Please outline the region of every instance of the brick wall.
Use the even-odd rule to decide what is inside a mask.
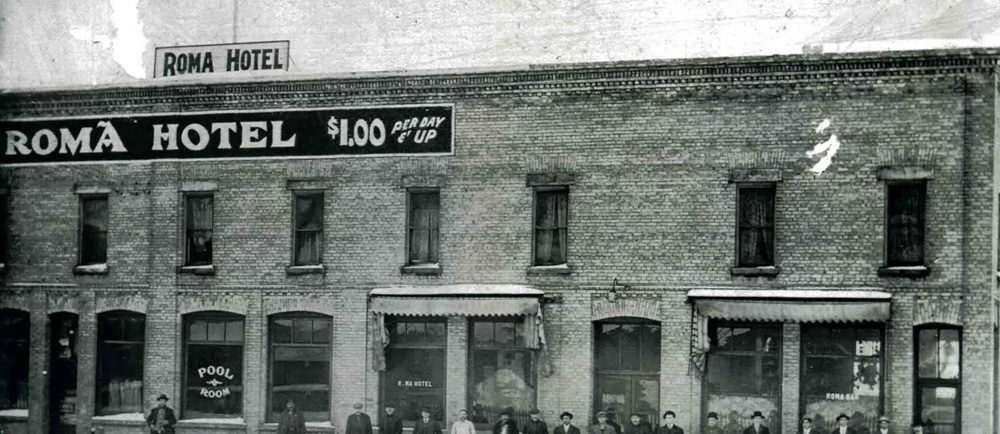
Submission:
[[[139,97],[124,104],[69,108],[76,114],[161,110],[204,110],[307,106],[455,103],[455,156],[252,161],[169,162],[1,168],[0,175],[10,185],[12,250],[4,276],[5,289],[27,287],[32,295],[32,358],[45,360],[44,328],[51,292],[48,285],[142,298],[148,310],[144,384],[148,407],[159,392],[170,394],[173,407],[181,407],[181,315],[186,307],[221,310],[244,305],[247,318],[244,411],[247,432],[258,432],[266,401],[265,295],[295,299],[320,295],[314,304],[296,307],[334,316],[331,419],[341,429],[353,402],[364,402],[370,415],[378,411],[378,376],[369,366],[365,295],[372,288],[405,284],[504,283],[529,284],[563,299],[544,308],[553,371],[539,378],[538,404],[552,424],[562,410],[573,411],[582,427],[592,413],[592,297],[604,295],[614,278],[638,290],[660,295],[660,319],[663,326],[660,407],[678,412],[678,423],[690,432],[700,428],[700,383],[687,372],[690,314],[683,292],[694,287],[769,289],[873,289],[894,292],[893,319],[888,331],[886,405],[897,428],[907,424],[912,413],[912,324],[908,301],[917,294],[971,300],[993,294],[995,96],[992,73],[972,72],[906,76],[878,70],[828,81],[804,74],[763,84],[635,84],[612,80],[618,67],[608,67],[607,82],[584,89],[571,83],[478,92],[458,89],[391,93],[314,92],[302,98],[261,90],[209,99],[176,95],[177,104],[153,107]],[[875,175],[882,166],[933,168],[935,178],[928,182],[926,258],[932,273],[920,279],[878,277],[883,258],[884,185]],[[730,276],[734,261],[735,185],[728,182],[730,169],[769,168],[781,173],[776,192],[776,254],[781,273],[773,279]],[[525,176],[539,172],[576,173],[570,192],[569,257],[572,275],[530,276],[532,193]],[[402,176],[443,174],[447,183],[441,190],[440,277],[403,276],[406,204]],[[288,276],[292,236],[290,178],[325,182],[324,275]],[[214,276],[178,274],[176,268],[183,264],[182,192],[192,182],[215,183]],[[109,186],[109,273],[104,276],[75,276],[79,201],[73,187],[83,184]],[[963,374],[992,371],[992,310],[988,303],[964,303]],[[963,425],[967,428],[989,426],[994,386],[988,376],[963,376]],[[814,131],[827,118],[843,144],[826,173],[813,175],[805,152],[829,136]],[[44,422],[44,363],[32,363],[32,423]],[[81,324],[90,328],[98,307],[81,303]],[[463,405],[464,387],[449,390],[448,405]],[[4,104],[6,112],[24,113],[16,98]],[[797,415],[783,414],[786,432]],[[34,108],[35,115],[69,112]],[[449,349],[449,362],[461,355]]]

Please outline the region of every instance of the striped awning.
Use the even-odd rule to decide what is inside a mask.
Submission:
[[[370,301],[369,310],[374,313],[394,315],[434,316],[505,316],[534,315],[538,312],[540,299],[545,293],[536,289],[518,285],[447,285],[443,286],[399,287],[373,289],[370,293]]]
[[[714,290],[690,290],[687,297],[692,300],[699,314],[707,318],[733,320],[782,322],[883,322],[889,320],[891,293],[876,291],[789,290],[730,290],[726,289]]]

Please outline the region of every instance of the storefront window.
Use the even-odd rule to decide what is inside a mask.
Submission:
[[[528,421],[528,412],[535,406],[536,386],[532,351],[526,347],[523,319],[510,317],[503,319],[478,319],[470,321],[471,344],[469,349],[470,355],[469,417],[474,423],[487,424],[495,422],[504,409],[513,408],[514,412],[512,416],[520,425]]]
[[[388,317],[386,321],[386,327],[389,331],[389,344],[386,350],[386,369],[382,383],[384,401],[381,405],[392,402],[403,419],[405,426],[413,426],[414,422],[421,417],[421,408],[429,407],[432,417],[438,420],[444,420],[446,357],[446,323],[444,318],[406,317]]]
[[[642,419],[655,427],[659,419],[659,383],[661,336],[660,325],[654,322],[628,318],[628,319],[600,322],[595,325],[595,353],[594,357],[595,371],[595,408],[601,409],[614,408],[614,422],[624,426],[631,414],[639,414]]]
[[[864,432],[877,432],[877,420],[882,408],[882,354],[883,330],[878,326],[845,326],[813,325],[802,327],[803,367],[801,373],[802,395],[804,416],[812,418],[815,427],[822,432],[828,432],[837,426],[836,418],[841,412],[851,417],[850,425]]]
[[[29,338],[30,332],[28,312],[10,309],[0,309],[0,348],[4,348],[0,353],[0,398],[0,410],[11,409],[28,409]]]
[[[705,413],[714,412],[719,415],[719,423],[725,432],[740,432],[751,423],[751,417],[756,410],[762,412],[766,418],[764,424],[774,432],[780,432],[781,365],[782,343],[780,326],[760,323],[722,323],[712,322],[710,326],[711,347],[707,357],[706,379],[707,403]]]
[[[284,314],[271,317],[269,324],[270,338],[270,410],[268,420],[274,423],[285,409],[287,400],[291,399],[295,401],[297,410],[302,413],[306,421],[330,421],[330,373],[331,351],[331,319],[326,316],[302,313],[303,314]]]
[[[917,329],[917,343],[916,366],[917,372],[915,398],[915,418],[925,425],[925,432],[931,434],[950,434],[959,433],[960,429],[961,363],[961,329],[953,327],[934,327]]]
[[[97,410],[100,415],[143,412],[143,366],[145,327],[145,316],[139,313],[120,311],[98,314],[98,377]]]
[[[188,419],[197,418],[236,418],[241,416],[242,408],[242,378],[244,342],[244,321],[243,316],[219,312],[188,314],[184,322],[185,356],[185,381],[183,417]]]

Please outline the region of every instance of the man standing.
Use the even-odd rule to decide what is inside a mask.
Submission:
[[[914,422],[911,426],[911,428],[912,434],[924,434],[923,425],[919,422]]]
[[[719,421],[718,416],[716,412],[709,412],[707,416],[707,425],[702,434],[723,434],[722,428],[718,426]]]
[[[744,429],[743,434],[770,434],[768,427],[763,425],[763,422],[765,418],[760,411],[755,411],[752,416],[752,425]]]
[[[850,417],[843,413],[839,414],[836,419],[838,427],[833,430],[830,434],[856,434],[854,430],[849,425]]]
[[[403,424],[401,417],[395,414],[395,406],[391,403],[387,403],[385,406],[385,411],[380,428],[380,434],[402,434]]]
[[[617,434],[615,428],[607,423],[607,416],[604,411],[600,411],[596,414],[597,424],[591,426],[589,430],[589,434]]]
[[[348,417],[345,432],[345,434],[372,434],[372,427],[370,418],[367,414],[363,413],[363,404],[357,403],[353,405],[354,412]]]
[[[544,421],[540,420],[540,411],[537,409],[532,409],[529,413],[529,420],[523,428],[522,434],[549,434],[547,425]]]
[[[622,434],[622,427],[618,424],[617,419],[617,415],[615,409],[612,407],[608,407],[605,411],[607,419],[607,424],[612,426],[618,434]]]
[[[458,411],[458,419],[453,425],[451,432],[451,434],[476,434],[476,430],[474,425],[471,421],[467,420],[467,412],[464,408]]]
[[[804,417],[801,422],[801,428],[799,432],[801,434],[814,434],[813,430],[812,421],[811,417]]]
[[[578,427],[571,424],[573,417],[572,413],[565,411],[560,416],[561,424],[553,430],[553,434],[582,434]]]
[[[286,403],[286,411],[281,414],[279,418],[278,425],[277,434],[305,434],[305,423],[304,418],[301,413],[296,411],[296,406],[293,400],[289,399]]]
[[[624,434],[652,434],[651,428],[647,422],[643,421],[641,415],[633,412],[630,416],[629,422],[624,429]]]
[[[674,424],[676,418],[676,414],[672,411],[668,410],[663,415],[664,425],[660,427],[660,434],[682,434],[684,433],[683,429],[678,426]]]
[[[493,434],[518,434],[518,429],[515,421],[511,419],[513,408],[508,407],[501,412],[499,420],[495,424],[493,428]]]
[[[885,415],[881,415],[878,420],[878,434],[889,434],[890,419]]]
[[[172,409],[166,406],[168,398],[165,394],[160,394],[157,398],[158,406],[151,410],[146,422],[150,429],[151,433],[156,434],[174,434],[174,426],[177,422],[176,418]]]
[[[442,430],[438,422],[430,417],[430,408],[424,407],[421,411],[421,419],[417,420],[412,433],[415,434],[441,434]]]

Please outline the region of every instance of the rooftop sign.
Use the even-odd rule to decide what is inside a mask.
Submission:
[[[154,68],[154,78],[182,76],[201,76],[219,73],[250,72],[288,69],[289,41],[270,41],[263,42],[163,47],[157,47],[155,51]]]

